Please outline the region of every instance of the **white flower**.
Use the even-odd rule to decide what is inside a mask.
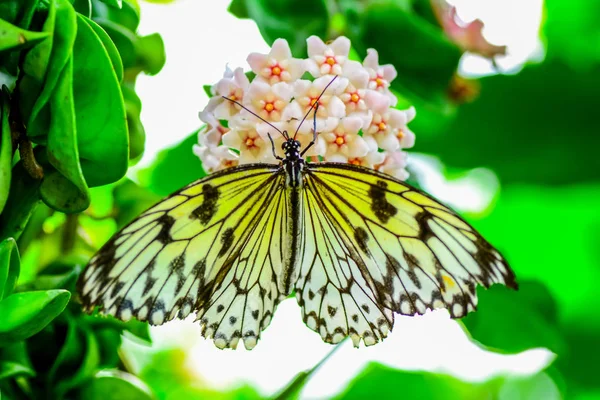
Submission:
[[[334,129],[320,134],[319,137],[322,138],[326,145],[326,152],[324,156],[326,161],[337,162],[347,162],[349,158],[364,157],[369,151],[369,147],[366,142],[358,133],[362,125],[362,120],[357,117],[346,117],[340,121]]]
[[[340,118],[345,117],[345,105],[338,96],[344,89],[348,81],[337,79],[332,82],[333,76],[323,76],[312,81],[304,80],[295,81],[293,92],[294,100],[290,106],[293,111],[289,112],[296,118],[303,118],[318,100],[317,118],[324,119],[329,117]],[[314,112],[310,112],[306,118],[311,118]],[[324,89],[331,83],[331,84],[324,93]]]
[[[204,170],[208,173],[211,173],[223,169],[238,165],[238,156],[230,150],[228,146],[223,145],[216,147],[211,147],[195,145],[193,147],[193,152],[201,159]]]
[[[410,107],[409,109],[405,110],[400,110],[402,114],[397,121],[398,125],[394,127],[396,130],[396,136],[399,141],[400,147],[404,149],[413,147],[415,140],[415,134],[408,128],[407,124],[411,122],[416,116],[416,111],[414,107]]]
[[[204,110],[199,113],[199,118],[208,125],[206,125],[205,129],[199,131],[198,136],[198,143],[201,145],[211,147],[215,147],[219,145],[222,139],[222,135],[226,133],[229,129],[221,125],[220,121],[216,119],[212,111],[207,106]]]
[[[269,54],[252,53],[247,57],[247,61],[251,68],[258,78],[264,79],[271,84],[274,84],[282,81],[287,82],[296,81],[305,71],[304,61],[300,59],[292,58],[292,54],[288,42],[284,39],[276,39],[269,53]]]
[[[226,120],[238,113],[240,109],[238,105],[222,98],[222,96],[235,100],[241,103],[244,99],[244,96],[248,89],[250,84],[248,79],[244,73],[242,68],[237,68],[232,72],[227,66],[224,77],[212,87],[212,91],[215,96],[210,99],[208,108],[211,109],[217,119],[222,120]]]
[[[309,57],[306,61],[306,68],[315,78],[321,76],[330,74],[335,75],[344,75],[347,67],[352,64],[358,64],[357,62],[348,60],[348,55],[350,48],[350,40],[342,36],[335,39],[331,44],[327,45],[318,36],[310,36],[307,40],[307,48]]]
[[[349,158],[348,161],[349,164],[358,165],[371,168],[384,162],[385,156],[384,154],[377,151],[377,144],[372,137],[363,137],[368,146],[369,150],[365,156]]]
[[[270,122],[278,122],[285,116],[284,120],[288,119],[292,116],[282,114],[285,109],[289,104],[292,97],[292,88],[288,84],[283,82],[277,83],[271,86],[263,81],[255,80],[249,86],[247,97],[247,101],[243,104],[264,119]]]
[[[367,103],[372,104],[373,116],[370,126],[364,132],[366,136],[370,136],[374,138],[380,148],[389,151],[393,151],[402,148],[412,147],[414,144],[414,133],[406,126],[415,116],[415,110],[413,106],[407,110],[398,110],[393,108],[389,108],[389,100],[374,91],[367,94]]]
[[[391,106],[395,106],[397,103],[397,98],[390,92],[389,87],[392,80],[396,78],[397,74],[395,67],[390,64],[379,66],[378,52],[373,49],[367,49],[367,56],[363,61],[363,65],[369,74],[369,83],[368,85],[369,89],[376,90],[385,95],[390,99]]]
[[[387,174],[395,177],[401,180],[406,180],[409,176],[409,175],[405,168],[407,164],[407,153],[400,151],[395,151],[393,152],[389,152],[379,153],[384,155],[384,161],[380,164],[375,166],[375,170],[376,169]]]
[[[236,118],[231,121],[232,129],[222,136],[223,144],[229,147],[240,151],[239,164],[244,164],[256,162],[263,162],[266,157],[271,150],[270,143],[258,134],[256,127],[257,124],[253,121],[240,118]]]

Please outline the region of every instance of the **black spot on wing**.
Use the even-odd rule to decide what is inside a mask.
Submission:
[[[233,243],[234,238],[233,229],[234,228],[228,228],[222,233],[221,238],[221,244],[222,246],[219,252],[218,257],[221,257],[225,255],[228,251]]]
[[[161,226],[161,230],[156,237],[156,238],[161,244],[165,245],[173,241],[172,236],[171,238],[170,231],[172,226],[175,222],[174,218],[166,214],[162,215],[157,221]]]
[[[386,196],[387,183],[383,181],[378,180],[376,185],[371,185],[369,192],[369,196],[371,199],[371,208],[377,218],[383,223],[387,223],[391,217],[397,213],[397,209],[387,201]]]
[[[357,227],[354,232],[354,237],[359,247],[365,254],[369,254],[367,244],[369,237],[366,231],[361,227]]]
[[[218,189],[207,183],[203,185],[202,190],[203,196],[203,200],[202,204],[192,211],[190,218],[196,218],[204,225],[208,223],[217,210],[217,202],[219,197],[219,193]]]

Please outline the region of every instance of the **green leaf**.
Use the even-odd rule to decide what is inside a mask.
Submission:
[[[267,43],[271,44],[278,38],[283,38],[287,40],[294,55],[298,57],[306,55],[306,40],[309,36],[314,35],[325,38],[327,34],[328,22],[328,10],[324,0],[291,0],[287,1],[271,0],[246,0],[242,3],[238,1],[231,4],[230,9],[239,18],[252,18],[257,24],[262,36]]]
[[[118,50],[108,34],[107,34],[105,30],[92,20],[85,18],[85,22],[93,29],[100,40],[101,40],[110,59],[118,81],[121,82],[123,79],[123,64]]]
[[[36,375],[35,370],[29,367],[15,362],[7,361],[0,361],[0,381],[4,379],[17,377],[25,375],[30,377],[34,377]]]
[[[101,1],[97,0],[94,0],[94,5],[92,17],[97,23],[99,19],[114,21],[113,22],[124,27],[132,32],[136,32],[140,21],[140,11],[139,6],[135,0],[123,2],[121,9],[108,6]]]
[[[196,131],[179,144],[171,148],[160,151],[152,165],[145,169],[139,171],[138,176],[141,185],[147,187],[154,192],[163,196],[170,194],[193,181],[206,175],[198,158],[192,151],[192,146],[197,143],[197,131]]]
[[[73,6],[79,15],[89,18],[91,17],[92,9],[92,0],[73,0]]]
[[[122,371],[112,370],[100,371],[88,384],[81,389],[80,398],[90,400],[122,399],[137,400],[152,400],[156,398],[149,387],[142,381],[133,375]]]
[[[145,147],[145,130],[140,120],[142,106],[141,101],[135,91],[127,85],[122,85],[121,88],[124,98],[127,117],[127,124],[129,135],[129,156],[130,160],[135,160],[142,157]]]
[[[28,108],[23,104],[21,105],[25,111],[22,115],[24,121],[27,121],[27,135],[38,143],[45,144],[47,135],[51,125],[49,105],[54,92],[71,57],[72,50],[76,35],[76,14],[71,4],[66,0],[56,0],[51,3],[56,4],[55,21],[47,20],[43,29],[53,29],[53,40],[50,58],[44,71],[48,48],[40,49],[39,60],[31,62],[36,66],[36,72],[41,77],[45,76],[42,89],[32,108]],[[32,88],[25,86],[19,89],[20,96],[27,98],[32,95],[27,92]],[[49,13],[49,18],[53,14]]]
[[[0,346],[4,346],[8,344],[28,338],[41,330],[62,312],[68,302],[71,294],[65,290],[50,290],[48,291],[37,291],[17,293],[7,297],[0,302],[0,313],[3,317],[0,321]]]
[[[10,103],[10,96],[7,87],[3,85],[0,94],[0,213],[1,213],[8,199],[11,180],[12,158],[13,158],[12,139],[11,129],[9,121]]]
[[[80,385],[91,378],[98,368],[100,361],[100,353],[97,340],[92,331],[85,325],[78,325],[75,320],[69,320],[69,325],[76,325],[76,334],[68,337],[49,375],[49,379],[56,381],[54,390],[56,398],[64,398],[66,393],[70,390]],[[76,344],[71,340],[75,338],[80,342]]]
[[[73,91],[76,121],[77,143],[81,166],[86,181],[89,186],[97,186],[115,182],[127,172],[129,154],[125,107],[118,80],[107,52],[102,42],[84,18],[79,16],[77,20],[78,30],[73,56]]]
[[[519,290],[515,292],[505,287],[496,285],[487,290],[480,287],[477,291],[479,302],[478,311],[470,314],[461,320],[473,338],[487,347],[509,353],[516,353],[534,348],[546,348],[558,354],[563,354],[565,350],[565,343],[560,334],[556,303],[549,291],[544,285],[536,281],[525,281],[519,283]]]
[[[12,168],[12,175],[10,191],[10,195],[4,209],[0,215],[0,241],[10,237],[17,240],[24,229],[32,213],[40,202],[40,196],[39,191],[40,181],[32,178],[24,169],[21,160]]]
[[[48,34],[44,32],[35,32],[22,29],[0,18],[0,52],[11,50],[15,50],[29,47],[46,38]]]
[[[80,212],[86,209],[90,202],[89,192],[82,171],[79,161],[79,153],[77,145],[77,134],[75,120],[75,109],[73,95],[73,62],[71,58],[63,70],[50,102],[53,112],[49,131],[47,148],[48,160],[57,170],[45,174],[40,190],[41,199],[51,208],[68,213]]]
[[[98,23],[107,33],[118,50],[121,58],[124,69],[134,67],[136,63],[136,51],[135,49],[137,40],[138,40],[134,32],[130,30],[126,27],[107,19],[101,18],[94,18],[94,21]]]
[[[232,0],[228,8],[228,11],[232,14],[238,18],[243,19],[245,19],[250,18],[246,5],[245,0]]]
[[[0,242],[0,300],[11,295],[18,279],[20,270],[20,261],[19,252],[15,240],[11,238],[8,238]]]
[[[135,43],[138,62],[143,70],[150,75],[155,75],[162,69],[166,61],[166,55],[163,41],[160,35],[155,33],[145,36],[139,38]]]

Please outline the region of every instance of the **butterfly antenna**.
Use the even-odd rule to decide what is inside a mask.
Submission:
[[[221,97],[225,99],[240,106],[242,108],[270,126],[278,132],[287,140],[289,139],[289,134],[288,136],[286,131],[283,132],[275,126],[269,122],[237,101],[224,96]]]
[[[335,80],[338,76],[336,74],[331,81],[327,84],[319,96],[312,103],[309,109],[301,121],[297,128],[293,138],[295,139],[300,128],[302,124],[306,119],[312,110],[317,108],[316,107],[320,99],[329,87]]]

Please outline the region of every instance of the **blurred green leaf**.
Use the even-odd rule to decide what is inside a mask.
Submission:
[[[166,61],[166,55],[163,41],[160,35],[156,33],[141,37],[135,42],[138,61],[142,69],[147,73],[151,75],[157,74],[163,67]]]
[[[103,185],[117,181],[126,173],[129,153],[125,109],[119,83],[110,59],[102,42],[82,16],[78,16],[78,31],[73,54],[73,93],[76,122],[77,142],[81,166],[87,184],[91,186]]]
[[[440,157],[445,164],[458,168],[472,168],[476,166],[483,166],[493,169],[503,183],[519,182],[555,184],[567,184],[600,179],[600,160],[595,149],[600,148],[600,120],[594,115],[600,106],[600,75],[592,71],[574,74],[566,65],[553,62],[547,62],[540,65],[530,65],[517,75],[485,77],[481,81],[481,94],[478,100],[460,107],[455,120],[443,134],[435,135],[425,131],[417,138],[415,150],[432,153]]]
[[[73,6],[79,15],[89,18],[91,17],[92,7],[92,0],[73,0]]]
[[[10,102],[9,92],[7,87],[3,85],[0,92],[0,214],[2,211],[8,198],[11,179],[12,160],[13,156],[11,127],[9,122]]]
[[[4,316],[0,322],[0,347],[30,337],[42,329],[61,313],[69,301],[70,293],[64,290],[49,290],[47,291],[39,291],[16,293],[3,299],[0,303],[0,315]]]
[[[557,306],[548,289],[541,283],[537,281],[524,281],[519,283],[519,290],[515,292],[503,286],[494,285],[488,291],[480,287],[476,290],[479,300],[478,311],[470,314],[461,320],[467,328],[473,338],[484,345],[504,352],[515,353],[534,348],[546,348],[558,354],[563,354],[565,350],[565,343],[560,332]]]
[[[156,398],[149,387],[137,377],[128,373],[121,371],[114,370],[112,371],[103,371],[99,373],[82,388],[79,394],[80,398],[88,400],[124,399],[133,400],[151,400]]]
[[[104,3],[110,6],[118,8],[122,8],[123,2],[122,4],[122,0],[100,0]]]
[[[515,271],[518,281],[537,280],[541,282],[547,287],[557,303],[560,310],[560,321],[574,325],[584,325],[600,329],[600,314],[596,313],[600,306],[600,297],[588,295],[597,291],[596,282],[600,282],[600,269],[596,267],[600,254],[600,215],[597,211],[600,192],[600,185],[572,185],[563,187],[546,187],[539,185],[512,185],[503,187],[492,213],[484,219],[473,221],[474,225],[490,242],[498,247]]]
[[[141,110],[141,101],[135,91],[127,85],[122,85],[121,89],[124,97],[127,117],[127,123],[129,134],[129,156],[130,160],[137,160],[143,154],[145,147],[145,130],[140,120]]]
[[[19,252],[15,241],[11,238],[8,238],[0,242],[0,300],[10,295],[13,291],[19,276],[20,268],[20,263]]]
[[[48,33],[44,32],[33,32],[22,29],[0,18],[0,52],[11,50],[15,50],[31,46],[42,40],[48,36]]]
[[[162,196],[170,194],[193,181],[198,179],[206,175],[198,158],[192,151],[192,146],[197,143],[197,130],[179,144],[171,148],[166,149],[160,152],[153,163],[148,167],[139,171],[138,176],[141,185]]]
[[[131,181],[127,180],[118,185],[114,190],[115,206],[117,211],[116,218],[117,225],[120,229],[126,224],[130,222],[144,211],[161,199],[161,196],[156,194],[144,187],[138,185]]]
[[[597,372],[597,360],[600,359],[600,346],[598,346],[598,339],[600,336],[600,329],[596,326],[589,326],[583,321],[579,324],[565,324],[562,329],[562,333],[568,345],[567,352],[555,362],[555,366],[563,375],[567,384],[567,396],[564,398],[579,398],[574,395],[576,394],[580,395],[586,392],[593,391],[600,392],[600,383]]]
[[[271,44],[278,38],[283,38],[287,40],[294,55],[298,57],[306,55],[306,39],[313,34],[326,39],[328,24],[328,10],[324,0],[289,0],[285,1],[271,0],[239,0],[231,3],[229,11],[239,18],[252,18],[257,24],[262,36],[267,43]]]
[[[555,59],[568,64],[575,71],[589,71],[596,70],[600,64],[600,28],[597,17],[600,13],[600,1],[586,1],[574,2],[566,0],[545,0],[546,19],[543,30],[547,39],[547,58]]]
[[[21,364],[9,361],[0,361],[0,380],[20,376],[26,375],[32,377],[36,375],[35,371],[27,366],[21,365]]]

